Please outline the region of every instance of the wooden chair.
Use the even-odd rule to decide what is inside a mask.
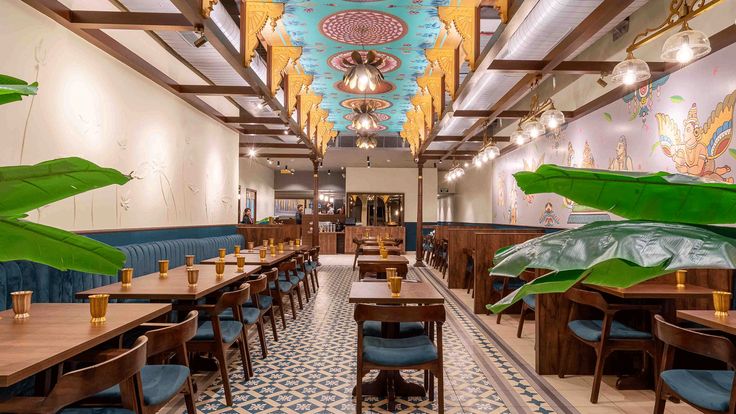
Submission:
[[[432,253],[432,240],[433,240],[431,235],[425,235],[423,238],[423,250],[424,256],[423,258],[425,263],[430,264],[430,260]]]
[[[200,325],[194,337],[187,344],[188,351],[196,353],[212,353],[218,362],[219,368],[227,405],[232,406],[232,396],[228,371],[227,355],[226,350],[234,345],[238,346],[247,382],[253,374],[249,354],[248,343],[245,338],[242,313],[242,307],[250,297],[250,286],[245,282],[236,290],[223,293],[215,304],[204,304],[196,305],[195,309],[205,312],[209,316],[209,320]],[[221,320],[220,315],[227,310],[231,310],[234,320]]]
[[[574,338],[593,348],[596,354],[596,363],[590,401],[596,404],[598,398],[605,360],[613,352],[622,350],[627,351],[643,351],[643,372],[647,367],[646,353],[654,359],[655,373],[657,364],[656,357],[656,343],[652,334],[648,332],[634,329],[615,320],[615,315],[622,311],[647,311],[651,313],[659,311],[660,307],[656,305],[628,304],[616,304],[608,303],[601,293],[574,288],[566,292],[565,297],[572,302],[568,322],[568,327]],[[574,319],[576,308],[581,305],[597,309],[603,313],[603,319],[591,320],[584,320]],[[576,355],[561,355],[559,378],[563,378],[565,369],[569,363],[575,361]]]
[[[305,265],[306,261],[303,254],[298,254],[295,259],[296,261],[296,268],[294,273],[297,277],[299,281],[304,287],[305,297],[307,304],[311,298],[308,276]]]
[[[319,288],[318,269],[319,246],[309,249],[308,259],[305,266],[310,275],[312,279],[312,284],[316,294],[316,289]]]
[[[442,334],[442,325],[445,320],[445,310],[443,305],[414,306],[406,306],[402,307],[377,305],[357,304],[354,311],[354,318],[358,325],[356,404],[356,414],[362,414],[362,378],[372,370],[396,371],[403,370],[427,370],[437,378],[438,384],[438,410],[440,414],[444,413],[443,355]],[[436,346],[428,335],[423,335],[406,338],[381,338],[369,336],[364,337],[364,325],[366,321],[377,321],[381,323],[390,323],[425,322],[436,327]],[[425,375],[425,387],[429,392],[430,401],[434,398],[433,383],[433,375]],[[396,348],[402,348],[402,353],[396,353]]]
[[[530,281],[537,277],[536,270],[531,270],[527,269],[517,277],[491,276],[491,297],[496,301],[500,300],[507,296],[525,284],[525,283]],[[508,307],[505,311],[498,313],[496,323],[500,324],[503,314],[510,310]]]
[[[439,256],[438,269],[442,274],[442,278],[444,279],[446,275],[449,264],[448,259],[449,243],[447,239],[441,240]]]
[[[243,305],[241,312],[242,317],[241,321],[244,325],[244,335],[246,342],[249,341],[249,331],[252,326],[256,326],[259,338],[261,348],[262,358],[266,358],[268,353],[265,338],[264,324],[262,316],[263,314],[259,306],[261,293],[265,292],[268,287],[268,282],[267,275],[262,274],[255,279],[247,281],[250,286],[250,297]],[[222,320],[235,320],[232,312],[228,309],[220,315]],[[248,355],[249,359],[252,357]]]
[[[535,314],[536,304],[536,295],[533,294],[522,297],[522,305],[519,322],[517,330],[517,338],[520,338],[522,333],[525,320],[528,314]]]
[[[64,412],[63,408],[85,399],[114,386],[119,386],[122,398],[123,411],[119,409],[118,413],[130,412],[141,413],[140,388],[140,372],[146,363],[146,346],[149,339],[143,336],[138,338],[130,349],[103,362],[62,375],[48,395],[44,397],[15,397],[7,401],[0,402],[0,412],[4,413],[27,414],[43,414]],[[84,413],[85,409],[72,409],[76,413]],[[93,408],[88,413],[94,413]]]
[[[472,292],[471,297],[474,297],[474,278],[475,280],[474,271],[474,257],[475,253],[473,249],[464,248],[463,251],[466,257],[466,264],[464,276],[464,285],[466,289],[466,293],[470,293]]]
[[[292,319],[296,319],[296,303],[294,297],[294,292],[296,291],[300,309],[303,309],[303,305],[298,290],[298,281],[292,273],[296,268],[296,263],[295,259],[290,261],[283,262],[278,265],[279,291],[281,294],[281,302],[283,304],[284,294],[288,295],[290,301],[292,313]]]
[[[664,343],[661,364],[662,370],[657,379],[654,414],[663,414],[668,396],[675,397],[686,402],[703,413],[736,413],[736,383],[734,379],[734,370],[736,366],[736,346],[727,338],[681,328],[665,321],[660,315],[655,315],[655,336]],[[673,369],[674,355],[677,348],[685,351],[721,361],[726,363],[728,370],[707,370]]]
[[[274,298],[271,294],[268,284],[274,279],[278,279],[278,270],[274,268],[266,272],[262,273],[259,279],[262,277],[265,278],[264,289],[256,293],[252,296],[251,301],[246,303],[246,306],[256,307],[260,310],[261,318],[267,317],[269,318],[274,340],[278,342],[278,337],[276,325],[276,319],[274,307]],[[251,282],[251,291],[255,293],[256,287]]]
[[[355,250],[353,266],[353,271],[355,271],[356,266],[359,255],[362,254],[362,246],[363,242],[362,240],[357,238],[353,238],[353,242],[355,245]]]
[[[286,329],[286,322],[284,310],[284,302],[283,298],[284,292],[282,291],[278,273],[278,268],[273,268],[270,270],[263,273],[267,275],[268,285],[268,294],[272,299],[272,316],[274,316],[275,308],[278,308],[282,323],[282,329]],[[273,331],[275,340],[278,341],[278,339],[274,325],[272,324]]]

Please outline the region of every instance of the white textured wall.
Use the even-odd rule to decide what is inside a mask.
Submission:
[[[468,167],[464,176],[454,183],[455,194],[447,198],[451,199],[444,202],[446,211],[444,221],[471,223],[490,223],[493,221],[491,185],[491,165],[485,165],[479,169],[473,166]],[[444,179],[444,171],[440,171],[440,180]],[[448,203],[452,207],[448,211]]]
[[[255,161],[248,158],[242,158],[240,161],[240,185],[242,189],[241,210],[245,209],[245,192],[246,188],[252,189],[257,191],[256,208],[257,206],[256,219],[259,220],[274,215],[275,202],[274,201],[274,187],[275,175],[274,170]]]
[[[417,168],[359,168],[347,167],[346,172],[346,193],[360,192],[405,193],[405,206],[404,221],[409,222],[416,222],[418,188],[417,181]],[[423,168],[423,222],[437,222],[438,203],[437,194],[437,170],[433,168]]]
[[[101,189],[56,203],[31,214],[29,219],[73,230],[155,227],[233,223],[236,216],[238,172],[238,135],[209,118],[139,74],[18,0],[1,0],[0,5],[0,52],[3,56],[0,73],[40,83],[39,96],[0,107],[0,165],[31,164],[58,157],[79,156],[104,166],[113,167],[127,173],[133,171],[137,178],[124,186]]]

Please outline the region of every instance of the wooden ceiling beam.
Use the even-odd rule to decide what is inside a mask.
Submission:
[[[550,71],[553,73],[576,74],[578,75],[591,74],[611,73],[613,69],[619,62],[615,61],[562,61]],[[506,73],[539,73],[551,63],[548,61],[526,60],[494,60],[489,67],[488,70]],[[648,62],[651,73],[663,73],[676,64],[664,62]]]
[[[443,150],[428,150],[424,152],[425,157],[426,156],[434,156],[432,155],[439,156],[443,155],[447,152]],[[477,151],[455,151],[453,155],[454,156],[471,156],[471,157],[477,154]]]
[[[286,126],[288,124],[280,118],[264,117],[240,116],[223,116],[219,118],[225,123],[229,124],[252,125],[282,125]]]
[[[262,125],[260,126],[248,126],[247,128],[243,128],[239,130],[241,136],[295,136],[285,125],[283,129],[272,129]]]
[[[241,96],[259,96],[255,89],[249,86],[230,86],[208,85],[171,85],[182,94],[206,96],[228,96],[232,97]]]
[[[455,136],[443,136],[439,135],[434,138],[433,142],[457,142],[462,141],[465,137],[461,135]],[[482,142],[482,137],[478,136],[479,137],[474,137],[467,141],[478,142]]]
[[[238,145],[242,148],[259,148],[282,149],[308,149],[305,145],[301,143],[253,143],[242,142]]]
[[[312,153],[296,153],[292,154],[276,153],[256,153],[256,157],[262,158],[283,159],[287,158],[302,159],[307,159],[312,158]],[[241,157],[242,156],[247,154],[240,153]]]
[[[480,118],[486,118],[493,114],[492,110],[461,110],[453,112],[452,116],[455,117]],[[515,119],[522,118],[528,115],[530,113],[528,111],[520,110],[508,110],[500,112],[497,116],[497,118],[508,119]],[[571,117],[574,115],[573,111],[562,111],[566,117]]]
[[[111,29],[134,30],[169,31],[195,31],[194,25],[189,22],[182,14],[176,13],[153,13],[131,12],[92,11],[74,10],[68,10],[68,21],[76,27],[80,29]]]

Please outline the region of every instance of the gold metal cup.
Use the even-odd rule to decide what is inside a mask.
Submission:
[[[403,279],[400,277],[392,277],[388,279],[392,297],[400,297],[400,294],[402,282]]]
[[[275,256],[276,256],[276,246],[272,245],[270,247],[270,253],[272,257]]]
[[[234,245],[234,253],[236,256],[240,255],[241,251],[241,246],[239,245]]]
[[[297,239],[296,238],[295,243],[297,247],[301,246],[301,239]]]
[[[196,287],[197,285],[199,273],[199,269],[195,268],[190,268],[192,269],[187,269],[187,274],[188,286],[191,287]]]
[[[132,284],[133,272],[134,268],[123,268],[121,271],[120,279],[122,287],[130,287]]]
[[[388,252],[387,250],[382,248],[382,249],[379,250],[382,260],[387,260],[388,256]]]
[[[676,288],[681,289],[685,288],[686,284],[686,280],[687,272],[686,270],[677,270],[675,274],[676,280]]]
[[[263,247],[266,247],[267,249],[268,245],[268,240],[263,240],[262,243]]]
[[[193,255],[186,255],[185,258],[185,262],[187,269],[193,268],[195,256]]]
[[[278,252],[280,253],[284,253],[284,244],[283,242],[279,242],[278,245]]]
[[[714,314],[718,317],[724,317],[728,316],[728,312],[730,308],[731,299],[732,295],[731,292],[717,291],[713,291],[713,301],[715,310]]]
[[[247,246],[248,250],[253,250],[254,248],[254,242],[250,241],[248,243],[247,241]]]
[[[261,262],[265,261],[267,252],[266,249],[260,249],[259,252],[259,257]]]
[[[88,297],[89,301],[91,318],[91,323],[104,323],[106,320],[106,313],[108,305],[109,299],[109,294],[95,294]]]
[[[14,292],[11,292],[12,304],[12,308],[15,315],[13,319],[25,319],[30,317],[31,299],[33,291],[18,291]]]
[[[163,279],[168,277],[169,264],[169,260],[167,259],[163,259],[165,260],[160,260],[158,261],[159,267],[159,277]]]
[[[237,256],[236,261],[237,259],[237,271],[242,272],[244,271],[245,261],[245,257],[243,256]]]
[[[395,268],[386,268],[386,277],[387,283],[390,289],[390,279],[393,277],[397,277],[397,269]]]
[[[226,249],[224,248],[219,248],[218,251],[218,256],[221,260],[225,260],[224,259],[226,255]]]
[[[225,266],[225,262],[223,261],[219,261],[215,263],[216,275],[216,279],[220,279],[224,277]]]
[[[294,247],[294,240],[289,240],[289,247],[292,248]]]
[[[268,239],[269,243],[270,246],[274,246],[274,238],[270,238]]]

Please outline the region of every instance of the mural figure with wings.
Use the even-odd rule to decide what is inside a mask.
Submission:
[[[693,103],[683,124],[683,130],[679,128],[677,124],[669,115],[662,113],[656,113],[659,132],[659,142],[663,152],[666,156],[672,159],[678,172],[722,182],[734,183],[734,178],[725,176],[732,171],[730,166],[716,166],[716,159],[728,149],[732,138],[734,106],[736,99],[736,90],[717,104],[705,123],[701,126],[698,119],[697,105]]]

